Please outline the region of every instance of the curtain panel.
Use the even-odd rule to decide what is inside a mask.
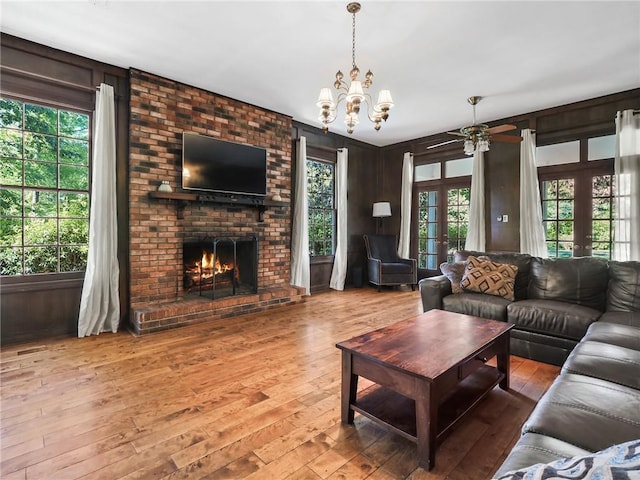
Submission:
[[[305,295],[310,295],[310,268],[309,247],[308,222],[307,167],[306,138],[302,136],[298,141],[296,165],[294,212],[292,230],[291,259],[291,275],[290,284],[294,286],[305,288]]]
[[[615,205],[613,256],[613,260],[624,261],[631,260],[640,261],[640,112],[632,110],[625,110],[616,114],[616,152],[614,165],[616,190]]]
[[[116,154],[115,108],[113,87],[103,83],[96,94],[96,105],[93,144],[91,198],[89,234],[89,247],[78,320],[78,338],[109,331],[115,333],[118,329],[120,308],[119,295],[119,268],[117,256]]]
[[[413,185],[414,159],[413,154],[409,152],[405,152],[403,160],[403,164],[401,186],[401,218],[398,251],[398,255],[402,258],[410,258],[411,213]]]
[[[484,207],[485,203],[484,188],[484,162],[483,153],[476,149],[474,153],[471,185],[469,215],[469,223],[465,246],[467,250],[485,251],[485,228]]]
[[[526,129],[521,132],[523,139],[520,148],[520,252],[543,258],[548,258],[544,228],[542,218],[542,210],[535,154],[536,145],[534,133],[530,129]]]
[[[348,148],[342,148],[337,151],[337,160],[335,174],[335,180],[336,184],[335,193],[335,198],[337,214],[337,221],[336,244],[333,267],[330,282],[330,288],[342,291],[344,287],[347,270],[347,196],[348,174]]]

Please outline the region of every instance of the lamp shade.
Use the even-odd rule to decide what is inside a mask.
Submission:
[[[391,209],[390,202],[374,202],[373,205],[373,212],[372,217],[391,217]]]

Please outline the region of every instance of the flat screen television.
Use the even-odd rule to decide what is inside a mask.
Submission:
[[[241,195],[266,196],[266,180],[267,154],[265,149],[253,146],[222,140],[208,136],[187,132],[183,132],[182,165],[183,169],[182,184],[183,189],[189,189]]]

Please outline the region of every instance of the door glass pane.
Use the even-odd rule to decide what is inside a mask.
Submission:
[[[448,189],[447,220],[447,249],[448,257],[452,258],[455,251],[463,249],[466,241],[468,222],[470,195],[470,189],[466,188],[454,189]]]
[[[598,175],[592,177],[592,204],[591,241],[591,255],[604,258],[611,259],[613,233],[614,191],[614,175]]]
[[[437,235],[437,191],[424,191],[418,193],[418,268],[433,270],[437,270],[438,266]]]
[[[574,179],[556,179],[542,181],[542,213],[548,253],[550,257],[573,257],[574,227],[574,212],[575,202],[574,185]]]

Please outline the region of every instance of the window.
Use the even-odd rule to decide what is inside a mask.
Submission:
[[[329,162],[315,159],[307,159],[307,168],[308,203],[309,223],[309,251],[311,256],[324,256],[333,255],[335,250],[335,224],[336,212],[334,204],[334,164]]]
[[[85,269],[88,247],[89,203],[89,134],[90,118],[87,114],[0,97],[0,274],[5,275],[20,275],[79,271]]]

